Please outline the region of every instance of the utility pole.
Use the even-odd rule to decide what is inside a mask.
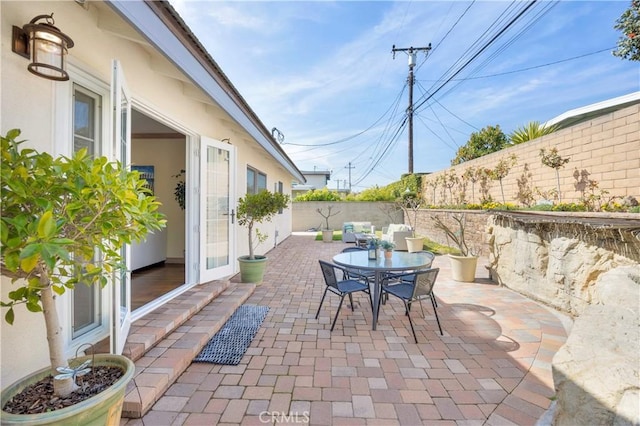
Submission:
[[[395,60],[395,52],[407,52],[408,56],[409,73],[408,77],[409,95],[409,104],[407,109],[408,121],[408,173],[413,174],[413,112],[414,114],[413,105],[414,68],[416,61],[416,53],[422,51],[427,52],[431,50],[431,42],[429,45],[425,47],[396,48],[394,44],[392,47],[393,57]]]
[[[347,167],[346,165],[345,168],[349,169],[349,194],[351,191],[351,169],[353,169],[356,167],[351,165],[351,162],[349,162]]]

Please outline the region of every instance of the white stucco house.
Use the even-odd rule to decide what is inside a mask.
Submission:
[[[303,169],[302,173],[306,181],[297,181],[293,182],[292,190],[294,196],[308,191],[321,189],[326,188],[331,177],[331,171],[326,170],[322,170],[304,171]]]
[[[168,220],[167,229],[150,237],[148,243],[127,249],[127,260],[131,270],[162,264],[182,265],[182,277],[175,287],[139,306],[131,304],[137,281],[130,274],[117,287],[111,284],[102,290],[85,288],[69,291],[58,299],[66,351],[71,357],[81,345],[110,338],[112,352],[121,352],[130,323],[195,285],[217,279],[224,279],[238,273],[237,257],[247,253],[246,230],[236,225],[235,214],[237,199],[247,192],[264,188],[291,194],[292,182],[305,182],[305,178],[169,3],[125,0],[31,1],[0,1],[0,29],[2,34],[0,130],[4,136],[9,129],[18,128],[31,147],[57,155],[68,155],[83,146],[95,155],[103,155],[145,171]],[[29,59],[13,51],[13,26],[21,28],[37,16],[52,13],[57,27],[75,43],[66,56],[68,81],[53,81],[28,72]],[[25,374],[49,365],[42,315],[18,309],[13,327],[1,321],[1,379],[3,388]],[[262,227],[271,238],[260,247],[265,251],[292,233],[291,209],[287,209]],[[174,198],[175,186],[182,177],[186,186],[184,211]],[[4,301],[12,286],[9,278],[2,277],[1,295]]]

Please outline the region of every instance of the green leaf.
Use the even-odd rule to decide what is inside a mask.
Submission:
[[[64,286],[58,286],[54,285],[53,287],[52,285],[52,289],[56,294],[60,295],[62,295],[65,293],[65,289]]]
[[[27,289],[25,287],[21,287],[11,292],[10,291],[8,295],[10,299],[15,301],[19,301],[25,298]]]
[[[8,131],[5,137],[10,140],[15,140],[21,133],[20,129],[12,129]]]
[[[13,307],[11,307],[7,312],[5,316],[5,320],[8,324],[13,325],[14,321],[14,314]]]
[[[38,236],[43,239],[47,238],[51,238],[55,233],[56,229],[56,224],[51,210],[47,210],[42,216],[39,221],[38,226]]]
[[[4,257],[4,262],[7,269],[14,272],[17,271],[18,267],[19,267],[20,261],[18,253],[14,252],[12,253],[7,253]]]
[[[22,259],[20,263],[20,268],[24,271],[28,273],[32,271],[34,269],[38,262],[40,256],[37,254],[28,258]]]
[[[39,254],[42,249],[42,245],[40,243],[37,243],[33,244],[29,244],[24,247],[20,254],[20,258],[23,259],[32,257],[37,254]]]
[[[41,307],[37,301],[36,302],[29,300],[26,304],[26,308],[31,312],[42,312],[42,308]]]

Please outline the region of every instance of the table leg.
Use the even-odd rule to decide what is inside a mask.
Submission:
[[[381,278],[382,272],[377,270],[375,272],[374,284],[373,313],[373,330],[375,331],[377,327],[377,323],[378,317],[379,307],[381,296]]]

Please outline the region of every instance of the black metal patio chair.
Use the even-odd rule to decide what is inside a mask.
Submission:
[[[375,271],[367,271],[355,268],[343,268],[347,272],[343,278],[346,279],[354,279],[362,281],[358,277],[365,276],[370,280],[375,278]],[[352,247],[347,247],[340,252],[344,253],[347,252],[366,251],[367,249],[357,246]],[[350,276],[348,272],[353,272],[354,274]]]
[[[431,268],[418,270],[407,274],[385,274],[382,279],[381,288],[382,294],[390,294],[402,300],[405,306],[405,312],[409,319],[411,328],[416,343],[418,343],[414,327],[410,313],[412,302],[419,301],[423,317],[422,299],[427,298],[431,300],[439,330],[441,335],[443,334],[437,311],[437,306],[432,295],[434,286],[439,272],[439,268]],[[380,305],[378,305],[378,310],[380,309]]]
[[[328,291],[340,296],[340,300],[334,320],[331,327],[332,332],[334,328],[345,296],[348,295],[352,310],[354,312],[353,293],[362,291],[368,294],[368,295],[373,312],[373,305],[368,278],[353,271],[348,271],[342,267],[325,261],[319,260],[320,265],[326,286],[317,312],[315,318],[318,318],[321,308]],[[343,280],[338,279],[337,271],[342,271]]]
[[[421,269],[430,269],[435,258],[435,254],[429,251],[423,250],[414,252],[415,253],[419,253],[424,254],[430,257],[430,262],[423,268]],[[430,296],[436,308],[438,305],[438,303],[434,292],[432,291]],[[388,294],[385,294],[385,296],[382,303],[386,303],[386,300],[388,300]]]

